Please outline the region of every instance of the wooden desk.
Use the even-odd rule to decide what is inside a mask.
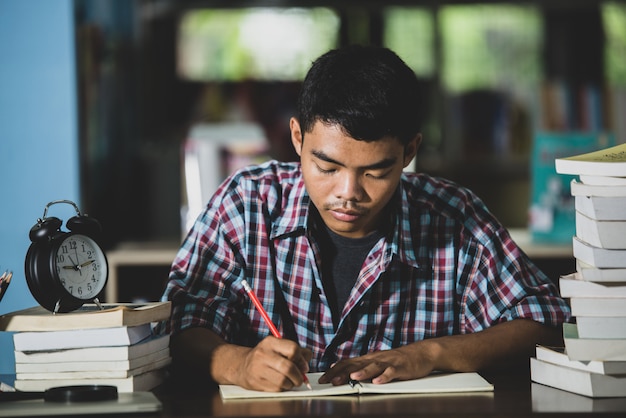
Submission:
[[[482,374],[496,387],[493,393],[434,395],[369,395],[303,399],[293,399],[235,400],[223,402],[215,387],[193,385],[189,387],[171,382],[154,391],[165,406],[159,417],[300,417],[313,416],[336,417],[362,416],[392,418],[399,417],[515,417],[553,416],[570,417],[576,413],[583,413],[587,416],[616,417],[626,417],[626,398],[602,399],[593,399],[531,383],[528,370],[519,372]]]

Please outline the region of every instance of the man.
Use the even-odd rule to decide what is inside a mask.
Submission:
[[[272,162],[242,170],[224,181],[185,240],[174,263],[164,298],[173,301],[173,312],[167,328],[172,334],[172,354],[177,364],[210,376],[215,382],[274,392],[302,385],[304,371],[326,371],[320,381],[343,385],[350,378],[378,383],[422,377],[435,370],[471,371],[528,358],[536,344],[559,341],[561,324],[569,319],[570,311],[552,283],[528,259],[475,194],[450,182],[420,174],[402,172],[415,157],[420,141],[416,110],[420,93],[414,73],[388,48],[348,47],[328,52],[313,64],[303,84],[296,117],[290,120],[291,137],[301,163]],[[246,279],[285,338],[274,338],[243,288],[242,281]]]

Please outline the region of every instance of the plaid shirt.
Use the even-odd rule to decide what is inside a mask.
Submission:
[[[190,327],[207,327],[231,343],[253,346],[269,334],[269,329],[243,290],[242,279],[246,279],[283,335],[312,350],[311,371],[324,370],[339,359],[357,356],[373,351],[390,349],[428,338],[476,332],[498,323],[519,318],[528,318],[545,324],[556,325],[569,320],[570,311],[554,284],[532,264],[506,231],[474,194],[448,181],[414,173],[403,174],[390,211],[391,233],[377,242],[366,259],[335,328],[320,274],[319,248],[315,240],[311,201],[305,189],[299,164],[271,162],[239,171],[223,183],[189,233],[174,262],[163,300],[172,300],[173,310],[166,331],[174,333]]]

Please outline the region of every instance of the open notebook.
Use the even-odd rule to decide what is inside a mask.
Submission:
[[[338,386],[317,383],[322,373],[311,373],[307,374],[313,390],[309,390],[305,385],[293,389],[289,391],[277,392],[268,392],[248,390],[235,385],[220,385],[220,392],[222,399],[267,398],[312,397],[363,394],[412,394],[435,393],[480,392],[493,391],[493,386],[477,373],[435,373],[420,379],[393,382],[385,384],[376,384],[361,382],[353,387],[347,384]]]

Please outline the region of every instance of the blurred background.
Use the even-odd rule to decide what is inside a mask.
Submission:
[[[98,219],[104,227],[103,243],[115,270],[115,283],[106,298],[121,301],[158,298],[175,250],[195,212],[190,203],[204,200],[213,187],[199,183],[219,181],[242,164],[268,159],[295,160],[287,129],[301,81],[312,60],[330,48],[353,43],[383,45],[392,48],[415,70],[424,90],[419,114],[424,140],[413,169],[449,178],[475,191],[505,226],[520,232],[530,245],[545,245],[531,255],[555,279],[572,269],[570,224],[559,205],[545,209],[545,171],[552,170],[554,158],[626,140],[626,2],[593,0],[463,1],[349,1],[73,0],[0,0],[0,151],[3,195],[0,267],[14,269],[16,282],[0,308],[4,311],[33,303],[23,282],[23,258],[29,244],[26,234],[51,199],[74,198],[84,212]],[[563,217],[566,226],[557,231]]]

